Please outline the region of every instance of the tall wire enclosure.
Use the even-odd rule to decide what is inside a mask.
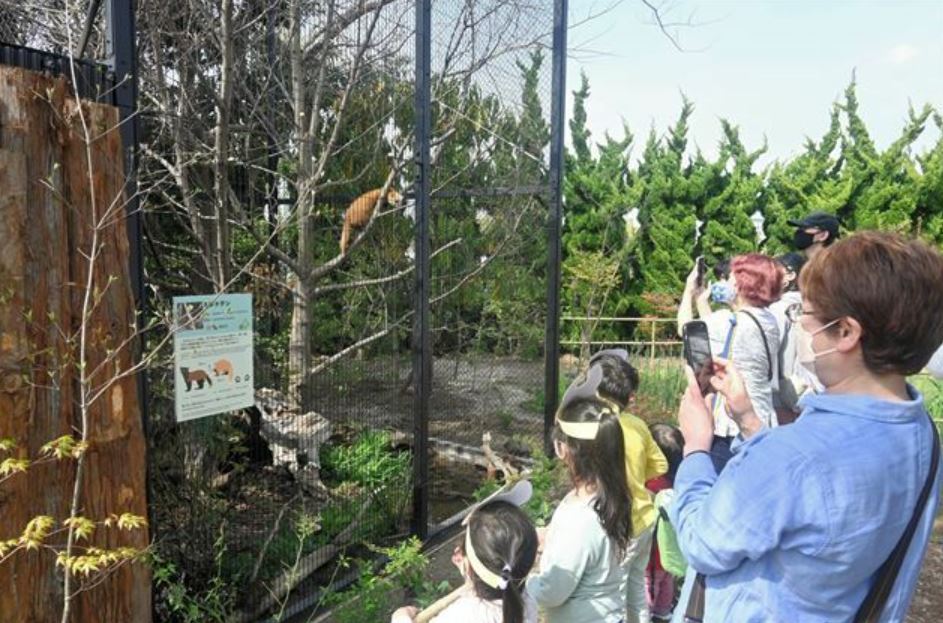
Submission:
[[[173,296],[247,291],[253,295],[256,407],[193,421],[174,421],[174,374],[169,349],[147,373],[149,500],[155,555],[157,620],[180,620],[185,603],[170,598],[182,589],[203,607],[218,607],[236,621],[289,616],[318,604],[324,587],[348,577],[337,557],[372,559],[371,545],[394,545],[412,534],[427,536],[471,503],[482,484],[497,477],[482,446],[522,468],[545,443],[548,361],[556,361],[556,342],[546,332],[555,322],[552,287],[554,205],[559,211],[559,165],[552,162],[553,67],[563,64],[562,46],[554,47],[554,8],[561,0],[441,0],[434,3],[399,0],[262,0],[247,2],[139,2],[125,33],[137,33],[137,104],[125,146],[135,157],[142,229],[131,235],[132,248],[142,254],[148,321],[167,317]],[[86,59],[106,60],[116,44],[107,34],[114,0],[95,2],[12,3],[0,0],[0,43],[58,53],[81,48]],[[111,94],[130,84],[100,65],[90,66],[91,84]],[[426,74],[417,55],[422,36],[428,38]],[[145,348],[154,349],[168,334],[149,331]],[[416,181],[421,163],[428,173],[424,185]],[[429,19],[416,20],[424,5]]]

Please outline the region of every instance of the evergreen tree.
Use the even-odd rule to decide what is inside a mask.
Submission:
[[[752,171],[755,161],[766,151],[766,146],[749,153],[742,143],[737,127],[722,118],[721,122],[724,136],[721,142],[718,160],[714,165],[701,164],[699,168],[707,173],[712,184],[698,190],[706,199],[700,218],[704,223],[701,250],[710,265],[719,260],[738,254],[756,250],[757,246],[756,232],[750,217],[759,207],[758,199],[764,186],[764,179]]]
[[[792,250],[794,228],[786,222],[791,219],[798,219],[813,211],[821,211],[836,214],[841,212],[848,201],[851,190],[850,180],[842,178],[841,171],[843,160],[835,156],[842,135],[839,106],[832,106],[829,129],[818,143],[807,138],[804,152],[788,163],[775,162],[767,171],[765,185],[759,201],[765,220],[764,228],[767,236],[766,247],[767,252],[777,254]]]
[[[640,212],[641,229],[639,242],[640,268],[645,294],[637,299],[641,313],[663,315],[672,313],[673,300],[682,293],[685,277],[692,267],[695,245],[696,210],[688,195],[688,177],[691,171],[682,166],[687,145],[688,121],[694,109],[693,104],[684,96],[681,114],[674,126],[670,128],[663,145],[651,134],[644,153],[644,166],[640,166],[640,173],[644,180]]]
[[[917,233],[934,242],[943,249],[943,117],[938,111],[933,114],[933,122],[940,134],[936,143],[930,151],[922,156],[916,156],[922,175],[917,184],[917,208],[915,214],[915,225]]]

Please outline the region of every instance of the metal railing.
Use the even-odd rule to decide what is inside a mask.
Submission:
[[[610,339],[602,340],[560,340],[561,346],[624,346],[641,350],[648,350],[650,359],[655,359],[658,348],[679,348],[683,343],[679,340],[669,340],[659,339],[658,332],[659,325],[667,323],[673,324],[677,323],[677,318],[641,317],[597,317],[565,315],[561,317],[561,322],[628,323],[636,324],[641,331],[646,335],[648,339],[626,340],[614,340]]]

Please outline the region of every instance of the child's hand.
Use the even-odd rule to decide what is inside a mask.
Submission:
[[[398,609],[394,612],[391,619],[391,623],[412,623],[420,610],[413,606],[406,606]]]
[[[451,557],[452,562],[458,570],[461,575],[464,579],[468,580],[467,564],[466,559],[462,551],[461,545],[456,544]]]

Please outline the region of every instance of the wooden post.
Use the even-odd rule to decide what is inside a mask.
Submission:
[[[141,421],[139,388],[133,375],[108,381],[134,365],[133,341],[135,306],[127,230],[121,209],[103,225],[92,218],[91,187],[96,190],[99,220],[107,206],[123,206],[125,185],[118,109],[111,106],[81,102],[93,134],[89,163],[76,112],[79,104],[68,95],[64,80],[21,69],[0,67],[0,270],[0,328],[0,437],[14,439],[18,458],[39,459],[39,447],[62,435],[75,435],[82,423],[76,406],[78,377],[77,351],[59,335],[73,335],[82,322],[83,295],[89,268],[88,250],[96,228],[99,252],[92,267],[97,302],[84,320],[88,330],[86,370],[104,366],[94,383],[111,383],[88,409],[87,449],[80,501],[81,515],[99,523],[114,514],[146,515],[146,445]],[[74,459],[31,465],[27,473],[14,475],[0,484],[0,541],[19,537],[28,521],[41,514],[53,517],[57,531],[69,516],[76,470]],[[7,621],[57,621],[61,619],[63,579],[53,551],[16,552],[0,566],[0,619]],[[151,577],[146,565],[134,563],[122,566],[77,596],[72,605],[71,621],[151,621]],[[120,531],[99,525],[90,539],[79,544],[111,549],[124,546],[144,550],[149,542],[147,530]]]
[[[655,357],[656,337],[656,321],[653,317],[651,320],[652,328],[651,333],[650,356],[650,360],[654,361]]]

